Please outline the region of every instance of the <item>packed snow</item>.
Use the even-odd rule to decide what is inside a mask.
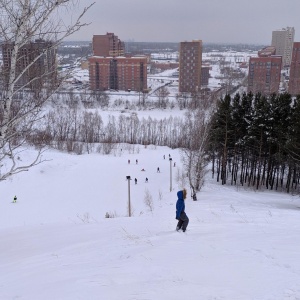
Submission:
[[[122,145],[111,154],[106,156],[98,154],[74,155],[49,150],[44,155],[45,162],[8,180],[1,182],[0,237],[0,300],[20,299],[25,300],[82,300],[106,299],[111,300],[173,300],[177,299],[226,300],[300,300],[300,229],[299,225],[300,203],[299,196],[272,191],[256,191],[251,188],[229,186],[222,186],[208,173],[204,187],[197,195],[198,201],[192,201],[189,190],[186,202],[186,210],[190,223],[185,233],[176,231],[175,208],[178,190],[189,186],[178,179],[182,169],[179,151],[163,147]],[[34,156],[34,149],[23,153],[21,158],[24,162]],[[128,217],[128,189],[133,216]],[[128,182],[126,176],[137,179],[137,184],[132,180]],[[145,203],[147,192],[152,202]],[[13,203],[13,197],[17,195],[17,202]]]

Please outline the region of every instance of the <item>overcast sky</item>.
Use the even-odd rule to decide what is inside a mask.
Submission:
[[[188,41],[194,39],[200,39],[204,42],[231,43],[251,43],[267,45],[271,43],[272,31],[278,29],[289,26],[295,28],[295,41],[300,41],[300,0],[175,0],[81,0],[81,6],[95,2],[94,6],[86,14],[84,20],[92,24],[73,35],[72,40],[92,40],[93,34],[106,34],[106,32],[114,32],[122,41],[131,40],[142,42],[150,41],[155,42],[173,42]]]

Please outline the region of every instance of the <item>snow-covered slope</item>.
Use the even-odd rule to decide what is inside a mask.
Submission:
[[[299,225],[300,203],[299,197],[276,192],[247,190],[229,186],[222,186],[211,179],[209,174],[204,188],[197,196],[199,201],[192,201],[189,194],[186,201],[186,211],[190,221],[187,232],[176,232],[175,207],[177,190],[183,187],[175,180],[181,167],[179,151],[162,147],[136,146],[129,151],[121,149],[110,156],[94,154],[78,156],[49,151],[44,156],[51,160],[0,184],[0,300],[18,299],[27,300],[91,300],[98,299],[117,300],[149,299],[158,300],[197,299],[275,300],[300,299],[300,229]],[[137,186],[131,180],[130,189],[133,217],[127,217],[128,183],[126,179],[128,175],[138,180]],[[152,197],[154,209],[152,213],[144,201],[147,189]],[[177,166],[172,168],[172,189],[170,193],[170,172],[169,153]],[[15,194],[18,198],[17,203],[11,203]],[[104,218],[107,212],[116,218]],[[150,182],[145,183],[146,176]],[[157,174],[157,166],[161,172]]]

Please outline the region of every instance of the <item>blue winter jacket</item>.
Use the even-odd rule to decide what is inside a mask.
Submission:
[[[185,205],[183,195],[183,191],[181,190],[182,191],[178,191],[177,194],[178,199],[176,205],[176,219],[179,219],[180,217],[181,211],[182,213],[185,209]]]

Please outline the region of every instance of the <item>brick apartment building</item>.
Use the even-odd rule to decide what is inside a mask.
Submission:
[[[39,39],[22,46],[18,54],[18,60],[16,73],[17,77],[24,69],[28,67],[28,70],[21,76],[20,80],[16,83],[16,87],[21,87],[25,86],[30,88],[33,90],[39,89],[46,84],[51,86],[57,83],[57,64],[56,55],[57,49],[53,46],[53,42]],[[14,45],[13,43],[3,43],[1,46],[3,58],[3,66],[4,82],[8,84],[8,73],[10,69],[11,57]],[[36,60],[31,66],[29,65],[35,60]]]
[[[282,57],[278,56],[269,55],[271,56],[255,57],[251,57],[249,63],[248,86],[248,92],[252,91],[251,92],[255,94],[259,92],[265,94],[277,93],[279,89],[281,73]]]
[[[248,85],[248,92],[256,93],[260,93],[268,95],[274,93],[278,93],[280,82],[281,71],[282,63],[282,55],[274,55],[277,49],[273,46],[268,46],[258,51],[258,57],[251,57],[249,62]]]
[[[93,90],[121,90],[146,91],[147,89],[147,57],[104,57],[94,56],[89,58],[89,65],[90,87]]]
[[[125,49],[124,42],[123,42],[113,33],[108,33],[105,35],[95,35],[94,34],[92,43],[93,53],[94,56],[101,56],[108,57],[123,56],[125,53]]]
[[[292,95],[299,95],[300,93],[300,42],[294,42],[293,47],[292,57],[290,69],[290,74],[288,92]]]
[[[184,92],[193,93],[198,91],[201,87],[201,76],[202,54],[202,40],[195,40],[191,42],[181,42],[180,47],[179,54],[180,52],[179,61],[179,92]]]
[[[93,35],[93,56],[88,59],[89,63],[89,68],[90,88],[93,90],[126,90],[141,91],[143,92],[147,90],[147,64],[148,60],[146,56],[132,57],[124,57],[124,44],[117,36],[112,33],[108,33],[105,35]]]

